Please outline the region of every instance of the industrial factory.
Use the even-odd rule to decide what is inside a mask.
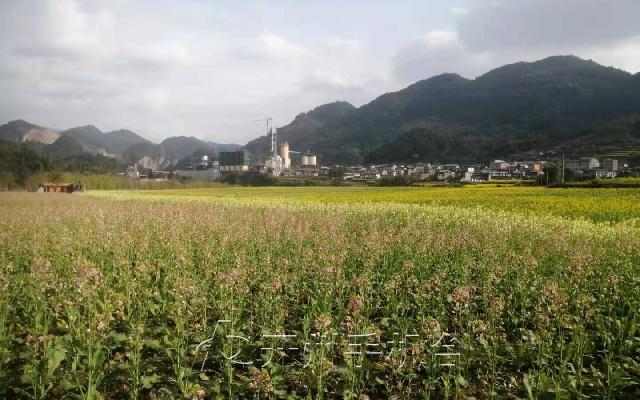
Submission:
[[[232,173],[255,172],[264,173],[274,176],[318,176],[320,170],[317,164],[317,156],[309,151],[303,152],[292,150],[287,142],[278,144],[277,137],[277,127],[271,123],[272,118],[268,117],[260,121],[267,121],[267,136],[270,141],[270,147],[266,160],[257,159],[249,160],[250,155],[243,150],[223,152],[219,153],[216,158],[205,155],[194,157],[189,164],[184,165],[175,171],[175,175],[179,177],[186,177],[194,179],[211,180],[218,180],[226,173]]]
[[[285,142],[278,145],[277,138],[277,127],[274,125],[270,125],[271,118],[266,118],[267,124],[267,135],[270,139],[270,155],[264,163],[264,172],[278,176],[313,175],[317,174],[317,156],[308,150],[304,153],[290,149],[288,142]],[[256,166],[259,170],[261,165]],[[292,156],[294,157],[293,163]]]

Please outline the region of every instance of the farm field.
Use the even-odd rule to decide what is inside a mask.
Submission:
[[[586,188],[560,189],[550,189],[542,187],[517,187],[511,186],[501,187],[486,185],[459,187],[295,187],[291,188],[273,187],[227,187],[200,189],[178,190],[139,191],[137,195],[164,201],[178,196],[181,200],[208,201],[218,198],[244,200],[264,200],[268,202],[287,202],[302,201],[314,203],[398,203],[475,208],[485,208],[489,210],[508,211],[531,216],[550,215],[589,219],[595,221],[619,221],[636,218],[640,218],[640,188],[629,188],[598,190]],[[92,192],[100,196],[115,197],[128,196],[127,192],[109,191]]]
[[[0,193],[0,398],[81,399],[332,398],[372,399],[383,398],[585,398],[634,399],[640,397],[640,189],[556,189],[478,186],[463,188],[228,188],[154,191],[96,191],[78,194]]]

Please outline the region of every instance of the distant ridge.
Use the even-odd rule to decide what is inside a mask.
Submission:
[[[538,157],[540,152],[554,152],[563,144],[570,145],[575,154],[609,151],[640,144],[640,137],[637,133],[637,117],[640,113],[640,73],[633,75],[627,72],[573,56],[555,56],[532,62],[520,62],[499,67],[472,80],[450,72],[417,82],[399,91],[384,94],[359,108],[345,106],[343,102],[331,103],[299,115],[289,124],[279,129],[280,139],[289,141],[295,149],[310,149],[318,154],[321,163],[379,163],[395,161],[462,162],[476,162],[498,157]],[[265,154],[269,143],[265,136],[248,142],[246,149],[255,155]],[[331,110],[321,121],[315,116],[318,109]]]
[[[35,125],[23,120],[14,120],[0,127],[0,140],[19,143],[28,142],[47,144],[50,144],[56,141],[60,135],[53,130]]]
[[[216,154],[220,151],[239,149],[241,145],[231,144],[221,144],[204,141],[194,137],[177,136],[168,138],[158,145],[129,130],[122,129],[105,133],[93,125],[88,125],[64,130],[58,133],[50,129],[38,126],[22,120],[16,120],[0,126],[0,140],[13,143],[26,143],[35,150],[46,155],[56,157],[72,157],[84,154],[91,155],[104,155],[130,164],[137,163],[149,168],[158,169],[172,168],[183,159],[189,157],[195,152],[200,152],[208,154]]]
[[[513,63],[492,70],[474,79],[467,79],[453,73],[446,73],[419,81],[401,90],[385,94],[358,108],[344,101],[329,103],[297,115],[293,121],[279,129],[279,141],[288,141],[292,150],[304,151],[308,149],[318,154],[318,162],[325,164],[378,163],[410,161],[441,162],[479,162],[494,158],[537,158],[544,154],[556,154],[561,146],[569,148],[573,155],[609,154],[640,146],[640,73],[633,74],[573,56],[552,56],[539,61]],[[15,143],[24,143],[41,153],[53,155],[76,155],[81,149],[82,154],[107,156],[129,164],[136,163],[155,169],[171,169],[195,154],[216,154],[221,151],[239,149],[240,145],[212,143],[190,136],[174,136],[156,144],[131,131],[123,129],[105,133],[93,125],[72,128],[58,132],[20,119],[0,126],[0,140]],[[244,145],[258,162],[268,155],[269,143],[267,136],[262,136]]]

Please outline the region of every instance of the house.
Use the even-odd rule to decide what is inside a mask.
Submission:
[[[474,168],[470,168],[464,173],[464,177],[461,180],[461,182],[470,183],[478,183],[485,182],[486,180],[486,175],[485,175],[481,173],[474,173],[473,171],[469,171]]]
[[[616,159],[612,159],[606,158],[608,159],[603,159],[601,163],[601,167],[605,170],[611,172],[615,172],[619,170],[619,161]]]
[[[140,173],[139,173],[137,164],[133,164],[135,165],[129,166],[127,168],[126,174],[129,178],[137,180],[140,179]]]
[[[509,171],[497,170],[498,171],[494,170],[488,174],[488,181],[496,179],[501,180],[507,180],[512,178],[512,176],[510,172]]]
[[[83,192],[84,190],[84,184],[80,182],[76,183],[45,183],[39,186],[38,192],[64,193]]]
[[[508,162],[501,160],[495,160],[490,162],[490,164],[489,168],[492,170],[507,170],[510,168],[510,164]]]
[[[587,171],[596,169],[600,167],[600,164],[597,158],[589,157],[583,157],[579,159],[565,160],[565,168],[569,169],[576,172],[581,171]]]
[[[437,168],[440,170],[447,170],[456,172],[460,170],[461,169],[459,164],[444,164]]]
[[[613,174],[604,169],[597,169],[593,170],[593,176],[597,179],[612,177],[614,177],[609,174]]]
[[[596,169],[600,167],[600,164],[597,158],[589,157],[584,157],[580,159],[580,167],[583,171]]]
[[[542,169],[542,163],[540,162],[530,162],[532,163],[528,163],[527,167],[528,165],[529,170],[537,172],[540,172]]]
[[[446,169],[442,169],[444,170],[439,170],[437,174],[437,179],[441,181],[451,179],[455,179],[456,175],[456,173],[457,172]]]

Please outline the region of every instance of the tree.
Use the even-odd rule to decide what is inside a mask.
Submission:
[[[331,168],[329,171],[329,177],[332,178],[343,178],[346,172],[346,169],[343,167],[334,167],[336,168]]]
[[[28,177],[35,172],[46,170],[48,165],[48,159],[45,157],[40,155],[26,145],[20,144],[14,148],[10,155],[8,168],[13,175],[16,183],[20,185],[24,185]]]
[[[400,175],[396,176],[387,176],[379,180],[379,186],[410,186],[417,181],[413,178],[408,176],[403,176]]]
[[[545,181],[545,185],[549,185],[560,182],[560,168],[559,168],[555,165],[546,165],[543,169],[544,177]]]
[[[62,182],[63,178],[62,174],[59,172],[53,171],[48,173],[47,174],[47,179],[49,182],[56,183]]]

